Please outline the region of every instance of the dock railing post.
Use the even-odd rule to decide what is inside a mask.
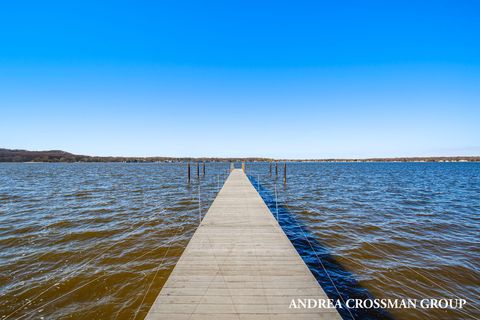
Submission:
[[[205,165],[205,161],[203,161],[203,176],[205,176],[205,170],[206,172]]]
[[[188,182],[190,182],[191,176],[191,165],[189,161],[187,164],[187,172]]]
[[[198,183],[198,202],[199,206],[198,210],[199,216],[199,224],[201,224],[202,217],[201,216],[201,202],[200,187],[200,183]]]
[[[277,179],[278,177],[278,162],[275,162],[275,173]]]
[[[285,161],[284,166],[284,184],[286,184],[287,180],[287,165]]]
[[[278,205],[277,190],[277,184],[276,181],[274,187],[275,192],[275,196],[276,212],[276,216],[278,222]]]
[[[199,178],[200,174],[199,169],[200,171],[199,165],[199,161],[197,161],[197,178]]]
[[[242,171],[245,172],[245,162],[242,162]]]
[[[273,163],[269,162],[269,173],[271,177],[272,175],[272,164]]]

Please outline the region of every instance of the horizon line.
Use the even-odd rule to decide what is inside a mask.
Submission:
[[[42,153],[63,153],[77,157],[102,158],[114,158],[137,159],[164,159],[168,160],[177,159],[184,159],[199,160],[206,159],[239,160],[243,159],[273,161],[353,161],[358,160],[363,161],[380,160],[419,159],[456,159],[460,160],[465,159],[476,159],[480,160],[480,155],[463,155],[419,156],[396,156],[384,157],[380,156],[370,157],[335,157],[313,158],[280,158],[260,156],[242,156],[238,157],[224,156],[167,156],[163,155],[149,156],[134,156],[112,155],[104,156],[85,154],[79,154],[59,149],[40,150],[36,150],[0,148],[0,151],[13,152]]]

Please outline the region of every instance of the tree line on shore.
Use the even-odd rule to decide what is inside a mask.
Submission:
[[[98,156],[78,155],[59,150],[38,151],[34,151],[11,149],[4,149],[0,148],[0,162],[119,162],[144,163],[153,162],[177,162],[194,161],[217,162],[240,161],[245,161],[249,162],[258,161],[270,161],[273,159],[261,158],[224,158],[204,157],[200,158],[186,157],[134,157],[112,156]]]
[[[245,158],[227,158],[205,157],[198,158],[188,157],[135,157],[101,156],[96,156],[78,155],[59,150],[39,151],[34,151],[11,149],[4,149],[0,148],[0,162],[122,162],[137,163],[160,162],[186,162],[190,161],[221,162],[239,161],[254,162],[293,161],[298,162],[468,162],[480,162],[480,156],[472,156],[418,157],[377,158],[357,159],[298,159],[294,160],[290,159],[279,159],[251,157]]]

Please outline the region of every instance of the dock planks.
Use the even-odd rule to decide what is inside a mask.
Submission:
[[[148,313],[145,319],[152,320],[166,319],[171,320],[224,320],[297,319],[301,320],[320,319],[342,319],[335,309],[297,309],[289,308],[292,299],[312,298],[317,299],[327,299],[326,295],[285,234],[267,207],[242,170],[233,170],[193,236]]]

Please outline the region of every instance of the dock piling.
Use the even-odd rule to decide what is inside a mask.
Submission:
[[[191,165],[189,161],[187,164],[187,172],[188,182],[190,182],[191,178]]]
[[[200,186],[200,182],[198,185],[198,206],[199,204],[198,208],[199,220],[199,226],[201,223],[202,218],[201,211],[201,201]]]
[[[277,184],[275,181],[274,190],[275,198],[276,212],[276,216],[277,222],[279,221],[278,218],[278,205],[277,190]]]

